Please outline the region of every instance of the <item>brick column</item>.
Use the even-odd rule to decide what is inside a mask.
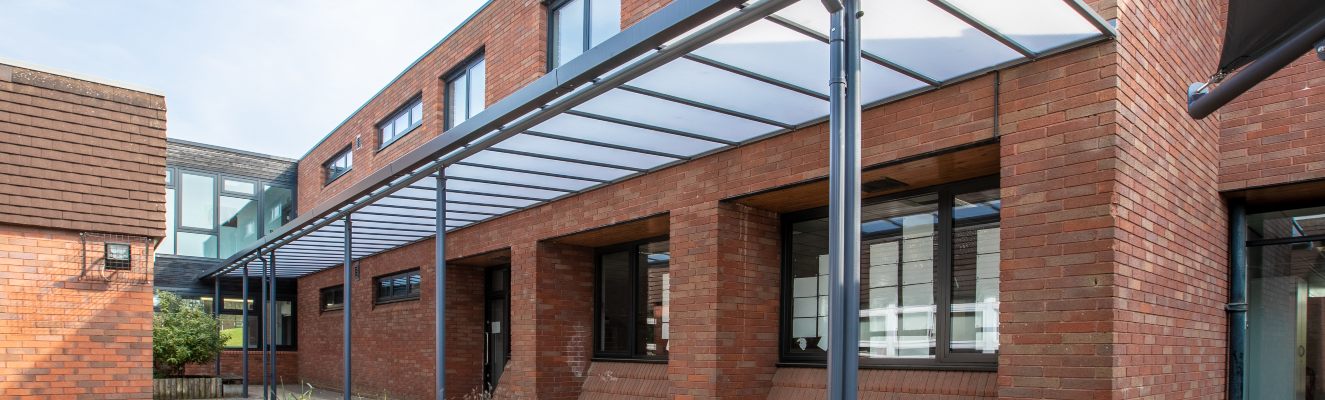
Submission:
[[[737,204],[713,202],[671,211],[671,342],[668,371],[673,399],[762,399],[767,396],[777,359],[780,258],[777,214]]]
[[[548,243],[531,243],[512,247],[511,314],[512,358],[499,384],[499,395],[527,399],[574,399],[578,397],[588,370],[592,344],[593,286],[594,268],[593,249]]]

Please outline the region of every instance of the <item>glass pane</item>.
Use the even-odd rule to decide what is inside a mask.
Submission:
[[[467,104],[468,88],[466,76],[462,75],[452,80],[448,93],[448,103],[449,109],[448,118],[449,120],[448,127],[454,127],[467,119],[469,114]]]
[[[1325,346],[1320,345],[1325,334],[1325,263],[1322,251],[1325,245],[1322,240],[1298,243],[1264,246],[1252,246],[1247,249],[1248,273],[1248,333],[1246,377],[1248,382],[1248,398],[1261,399],[1289,399],[1320,398],[1325,395],[1325,388],[1308,382],[1319,382],[1325,377],[1319,363],[1325,356]]]
[[[166,169],[165,177],[165,181],[164,179],[166,185],[172,185],[173,183],[173,170],[171,169]]]
[[[1249,214],[1247,218],[1249,240],[1270,239],[1321,235],[1325,235],[1325,207],[1315,207],[1254,214]]]
[[[393,123],[395,127],[398,136],[405,133],[411,126],[408,112],[403,112],[398,115]]]
[[[221,314],[219,317],[220,326],[222,334],[226,336],[225,348],[242,348],[243,344],[243,334],[244,320],[242,314]],[[248,343],[250,348],[258,348],[261,335],[260,317],[256,315],[250,314],[248,321],[248,333],[249,339]]]
[[[181,181],[181,203],[180,226],[210,230],[214,228],[215,200],[216,199],[214,178],[210,176],[187,173],[183,173]]]
[[[411,107],[410,111],[411,125],[417,125],[422,122],[423,114],[423,106],[422,101],[418,101]]]
[[[791,271],[793,312],[791,336],[789,342],[788,354],[799,355],[824,355],[827,349],[827,331],[822,328],[818,321],[820,317],[826,318],[825,310],[820,307],[821,303],[826,304],[828,294],[826,285],[828,274],[828,226],[825,218],[795,223],[791,227],[791,253],[790,265]]]
[[[175,207],[176,203],[175,198],[175,189],[171,188],[167,188],[165,198],[166,233],[161,243],[157,248],[156,254],[174,254],[174,242],[176,222]]]
[[[255,194],[256,190],[256,186],[254,183],[247,181],[240,181],[228,179],[223,179],[223,190],[229,192],[246,194],[251,195]]]
[[[576,107],[575,110],[701,135],[734,141],[742,141],[778,130],[778,127],[706,110],[618,89],[609,91]]]
[[[217,249],[216,236],[209,234],[203,234],[188,232],[177,232],[177,254],[184,256],[206,257],[213,258],[217,258]]]
[[[257,202],[251,199],[222,196],[219,203],[221,222],[218,230],[220,247],[219,254],[222,258],[228,257],[257,240],[260,236],[258,224],[259,220]]]
[[[630,329],[632,317],[632,285],[630,273],[630,251],[621,251],[600,256],[600,280],[599,306],[601,311],[598,334],[598,350],[603,353],[624,354],[630,353]]]
[[[1005,0],[996,2],[985,0],[950,0],[952,4],[1001,33],[1033,51],[1039,52],[1089,37],[1101,34],[1090,22],[1080,16],[1076,11],[1060,0]]]
[[[953,218],[953,278],[951,290],[951,338],[950,351],[957,353],[997,353],[999,345],[998,335],[1000,248],[999,214],[1001,207],[998,188],[979,192],[956,195],[954,199]]]
[[[292,302],[283,300],[275,302],[277,314],[276,322],[274,326],[276,333],[276,337],[274,343],[279,346],[285,346],[294,344],[295,331],[294,330],[294,319],[293,310],[294,306]]]
[[[223,310],[241,311],[244,309],[245,301],[241,298],[233,298],[223,297],[223,301],[222,304]],[[249,310],[254,310],[254,299],[250,298],[247,303]]]
[[[468,116],[472,117],[486,108],[485,98],[486,60],[480,59],[475,65],[471,67],[468,73],[469,78],[468,87],[468,94],[469,98],[468,105]]]
[[[277,186],[264,185],[264,193],[262,199],[265,212],[264,218],[264,235],[273,232],[285,223],[293,219],[293,199],[291,189]]]
[[[555,42],[554,51],[554,67],[558,67],[582,53],[584,49],[584,26],[585,0],[574,0],[555,10],[553,23],[555,28],[554,37]]]
[[[866,298],[862,305],[861,336],[862,356],[872,358],[933,357],[935,353],[934,340],[935,335],[934,262],[937,246],[935,233],[937,226],[937,195],[930,194],[864,206],[862,210],[862,258],[868,265],[862,265],[862,282],[868,286],[862,289]]]
[[[646,244],[639,247],[639,267],[638,286],[641,290],[639,303],[638,316],[636,320],[636,355],[648,357],[667,357],[669,349],[668,345],[670,321],[669,310],[670,305],[669,242],[663,241]]]
[[[621,27],[621,16],[620,18],[621,7],[620,0],[590,0],[590,47],[596,46],[619,32]]]
[[[829,110],[829,102],[685,59],[678,59],[629,82],[634,86],[769,119],[788,124],[799,124],[827,115]],[[687,82],[681,86],[676,82]]]
[[[866,15],[862,20],[862,49],[940,81],[1019,58],[1020,54],[1005,46],[925,0],[862,1],[862,8]],[[961,55],[956,58],[948,55]]]

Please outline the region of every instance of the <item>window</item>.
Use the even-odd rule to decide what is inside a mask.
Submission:
[[[383,122],[378,125],[379,139],[379,149],[385,148],[396,140],[410,132],[414,129],[421,125],[423,114],[423,106],[421,98],[416,98],[397,111]]]
[[[472,117],[485,109],[485,59],[480,55],[459,68],[447,78],[447,119],[446,128],[449,129]]]
[[[621,9],[620,0],[561,0],[553,2],[551,7],[550,26],[550,66],[554,68],[559,67],[614,35],[620,32],[620,15]]]
[[[266,310],[262,305],[260,297],[252,297],[245,303],[240,293],[224,293],[222,299],[219,321],[222,333],[227,335],[226,348],[243,348],[243,330],[244,324],[243,309],[247,304],[249,315],[248,324],[249,348],[257,348],[262,346],[262,325],[268,321],[263,315]],[[296,334],[294,302],[290,300],[278,300],[274,304],[278,317],[275,324],[276,336],[274,343],[281,349],[286,350],[294,348]],[[208,295],[195,297],[190,300],[200,305],[209,315],[214,312],[213,296]]]
[[[669,242],[662,240],[610,248],[600,251],[597,258],[596,340],[595,357],[612,358],[666,359],[669,351],[670,305]]]
[[[166,232],[165,236],[157,247],[156,254],[175,254],[175,242],[174,244],[176,221],[176,203],[175,198],[176,194],[176,190],[173,186],[173,169],[167,169],[166,179],[165,200],[165,212]]]
[[[1325,206],[1249,214],[1246,218],[1246,279],[1247,301],[1246,364],[1242,371],[1246,383],[1244,399],[1302,399],[1323,398],[1325,387],[1319,384],[1325,377],[1325,369],[1321,368],[1318,360],[1325,358],[1325,348],[1320,345],[1325,334],[1325,278],[1320,271],[1325,271]]]
[[[348,146],[343,150],[334,156],[323,165],[326,171],[326,184],[331,182],[348,172],[352,167],[353,162],[352,149]]]
[[[293,206],[293,193],[290,188],[270,185],[263,185],[263,192],[262,199],[264,206],[264,224],[265,230],[263,234],[270,234],[286,223],[291,221],[294,215]]]
[[[243,195],[251,196],[256,194],[256,187],[253,182],[245,180],[227,179],[223,179],[222,190],[224,192],[228,192]]]
[[[180,191],[181,195],[180,226],[183,227],[209,230],[214,228],[215,204],[215,179],[211,176],[185,172],[182,175]]]
[[[320,306],[322,311],[342,310],[344,306],[344,289],[343,285],[338,285],[321,289],[320,296]]]
[[[967,365],[980,368],[996,365],[998,348],[999,270],[999,212],[1001,205],[996,184],[988,180],[976,180],[869,201],[861,209],[861,300],[859,353],[863,365],[883,366],[920,365]],[[828,265],[828,224],[826,208],[784,215],[785,272],[782,358],[794,362],[823,362],[827,351]]]
[[[420,286],[421,282],[420,270],[413,270],[375,278],[375,291],[374,296],[376,304],[380,304],[406,300],[414,300],[420,297],[421,290]]]
[[[293,192],[291,188],[257,180],[215,175],[211,173],[167,168],[168,176],[179,176],[178,180],[167,184],[165,201],[166,233],[155,253],[208,258],[228,257],[291,220],[293,216]]]

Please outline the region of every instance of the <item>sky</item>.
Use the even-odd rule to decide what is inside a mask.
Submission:
[[[169,137],[293,158],[300,157],[386,84],[480,7],[484,0],[0,0],[0,59],[7,59],[151,89],[166,95]]]

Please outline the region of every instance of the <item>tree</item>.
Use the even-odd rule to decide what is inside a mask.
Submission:
[[[157,291],[158,306],[153,319],[153,354],[154,368],[159,376],[178,376],[183,374],[186,365],[211,362],[223,349],[227,336],[219,332],[219,322],[202,309],[201,305],[195,302],[189,302],[170,292]]]

